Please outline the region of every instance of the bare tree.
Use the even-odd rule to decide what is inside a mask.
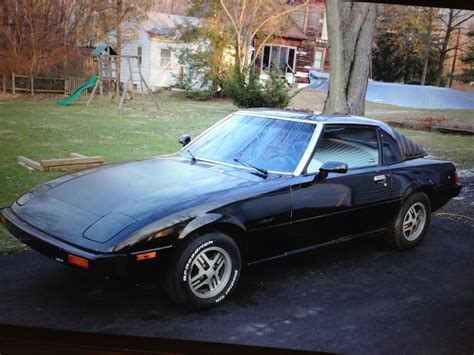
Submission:
[[[141,17],[152,4],[152,0],[25,0],[0,0],[0,72],[7,74],[13,72],[34,75],[40,74],[57,76],[70,75],[86,75],[87,67],[86,58],[90,50],[84,47],[107,38],[112,30],[116,28],[119,17],[122,21],[124,16],[129,16]],[[117,17],[116,11],[118,1],[123,1],[123,11],[119,11],[122,15]]]
[[[323,112],[327,114],[338,113],[349,113],[357,115],[363,115],[365,110],[365,97],[367,89],[368,78],[375,25],[376,9],[376,4],[348,2],[341,0],[332,0],[326,3],[329,50],[330,74],[328,95]]]
[[[116,31],[117,35],[116,54],[117,52],[116,70],[117,70],[116,74],[116,78],[117,86],[116,85],[117,92],[117,96],[119,96],[120,84],[121,69],[122,49],[122,31],[123,9],[123,4],[122,0],[117,0],[116,16],[117,20],[117,26]]]
[[[233,33],[235,43],[234,45],[236,53],[236,63],[241,72],[248,66],[250,59],[250,51],[253,40],[257,37],[261,37],[259,44],[255,49],[254,58],[257,58],[263,47],[270,37],[286,25],[289,21],[285,21],[289,14],[307,5],[308,1],[303,1],[295,5],[294,2],[287,2],[268,0],[220,0],[220,4],[223,11],[229,20],[231,25],[230,27]]]
[[[442,13],[438,18],[440,22],[444,25],[444,36],[439,47],[439,55],[436,74],[434,84],[436,86],[440,86],[442,78],[444,68],[444,64],[448,54],[458,46],[450,46],[450,42],[452,34],[458,29],[461,29],[462,25],[474,17],[474,13],[463,10],[457,10],[451,9],[446,13]]]
[[[432,35],[433,25],[433,10],[431,7],[428,12],[428,28],[426,36],[427,40],[426,41],[426,46],[424,56],[424,62],[422,76],[421,81],[421,85],[424,86],[426,82],[426,80],[428,69],[429,60],[431,48]]]

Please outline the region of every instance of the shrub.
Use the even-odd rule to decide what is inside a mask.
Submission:
[[[283,108],[287,106],[291,98],[289,92],[290,88],[286,80],[281,79],[271,73],[269,79],[262,85],[260,81],[259,76],[256,70],[252,68],[244,71],[243,73],[236,71],[223,80],[223,87],[224,95],[232,99],[235,105],[242,108],[257,107],[272,107]]]

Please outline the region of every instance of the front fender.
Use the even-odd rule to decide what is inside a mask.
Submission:
[[[215,224],[224,224],[231,225],[238,228],[242,232],[246,232],[246,228],[239,220],[234,217],[221,214],[217,213],[209,213],[204,215],[197,217],[193,220],[183,229],[178,238],[178,240],[182,240],[192,234],[197,230],[210,225]]]

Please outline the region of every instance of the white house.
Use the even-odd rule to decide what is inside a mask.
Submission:
[[[150,88],[155,90],[161,87],[169,87],[175,85],[180,77],[183,73],[184,68],[180,65],[176,56],[176,51],[191,44],[180,41],[179,36],[179,27],[188,25],[197,26],[201,20],[197,18],[157,12],[151,12],[143,22],[125,20],[122,27],[123,37],[122,45],[121,82],[127,82],[129,78],[130,72],[127,56],[138,56],[138,62],[140,63],[142,74]],[[140,82],[136,60],[131,60],[133,81],[135,85],[140,86]],[[110,41],[116,41],[116,34],[112,33],[110,36]]]

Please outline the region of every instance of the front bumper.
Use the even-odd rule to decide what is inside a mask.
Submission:
[[[80,267],[69,262],[70,256],[71,255],[88,260],[88,266],[81,268],[93,271],[103,273],[123,274],[129,271],[134,264],[136,259],[134,255],[124,254],[114,254],[96,253],[76,247],[61,241],[31,226],[16,216],[10,208],[5,208],[0,210],[0,220],[15,237],[35,250],[56,261],[62,263],[76,267]]]

